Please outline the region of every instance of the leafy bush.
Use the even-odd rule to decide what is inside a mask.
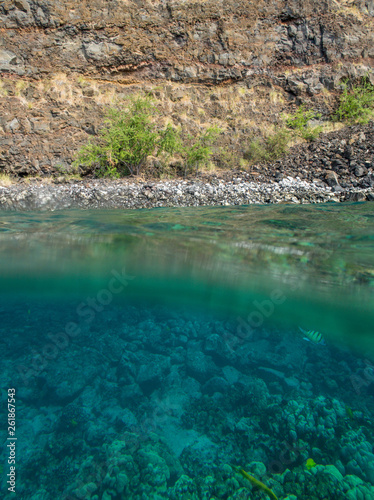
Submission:
[[[205,132],[196,138],[188,136],[186,142],[182,140],[181,131],[169,125],[164,128],[159,128],[152,118],[158,111],[153,104],[150,96],[142,97],[131,98],[130,105],[127,110],[110,109],[107,116],[104,127],[100,130],[97,141],[82,147],[77,154],[74,165],[84,165],[90,167],[97,177],[118,177],[126,175],[138,175],[145,164],[147,157],[152,156],[156,157],[162,154],[164,159],[167,155],[178,154],[185,160],[185,170],[198,166],[209,158],[212,152],[211,147],[218,136],[219,129],[212,127],[208,128]]]
[[[294,131],[295,135],[299,136],[306,140],[310,142],[314,141],[319,135],[322,131],[322,126],[310,126],[309,123],[311,120],[318,119],[322,116],[321,115],[312,110],[306,110],[304,104],[298,108],[298,109],[294,115],[290,117],[286,120],[286,126]]]
[[[206,163],[212,153],[212,146],[216,141],[221,131],[218,127],[214,126],[207,128],[196,140],[192,135],[188,134],[184,142],[181,141],[176,151],[180,154],[184,161],[185,169],[185,174],[189,171],[191,171],[195,168],[197,170],[200,164]]]
[[[258,138],[251,141],[248,149],[244,156],[244,157],[252,162],[252,163],[273,161],[285,154],[287,151],[289,142],[291,138],[290,132],[286,128],[281,128],[275,133],[264,138]]]
[[[287,153],[289,143],[294,139],[298,137],[308,141],[314,141],[319,135],[324,127],[320,126],[312,126],[308,123],[313,119],[318,119],[322,116],[313,110],[306,110],[304,104],[298,108],[295,114],[288,117],[285,121],[285,125],[275,133],[266,136],[262,138],[255,138],[249,144],[248,149],[243,157],[253,163],[276,161],[275,160]]]
[[[364,124],[369,122],[373,118],[374,112],[374,87],[370,82],[368,78],[363,78],[360,84],[356,86],[350,86],[348,80],[345,81],[343,85],[343,91],[340,97],[339,106],[333,117],[336,121],[346,121],[350,123],[360,123]]]

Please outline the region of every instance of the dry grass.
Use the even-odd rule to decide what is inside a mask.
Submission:
[[[5,187],[9,186],[13,184],[14,184],[14,182],[11,177],[7,174],[3,173],[0,173],[0,186]]]
[[[49,185],[53,183],[54,181],[54,177],[47,177],[31,176],[27,176],[23,178],[22,177],[22,181],[27,184],[41,185],[41,184],[45,185]],[[37,180],[38,178],[38,182]]]
[[[359,9],[356,4],[356,0],[333,0],[333,2],[337,8],[337,13],[339,14],[350,15],[362,22],[364,19],[364,17]]]
[[[285,100],[283,96],[282,92],[274,90],[269,92],[269,99],[272,104],[275,105],[280,104],[284,104]]]
[[[248,161],[243,159],[240,164],[240,156],[251,138],[267,137],[275,134],[281,126],[282,113],[288,112],[291,106],[285,98],[286,94],[279,86],[271,88],[259,85],[248,88],[241,83],[224,86],[209,87],[168,82],[155,85],[144,83],[131,85],[124,85],[117,81],[110,82],[75,74],[70,75],[60,72],[38,82],[20,81],[15,84],[15,97],[26,108],[22,111],[27,117],[28,109],[34,108],[43,114],[56,101],[61,118],[66,121],[71,117],[79,121],[84,118],[98,128],[102,123],[104,112],[111,107],[126,107],[127,96],[151,93],[155,99],[154,103],[161,111],[153,118],[161,127],[170,124],[175,127],[182,128],[185,134],[189,133],[193,134],[215,125],[225,132],[220,138],[220,148],[228,152],[218,161],[230,167],[248,168]],[[316,100],[325,101],[326,109],[332,109],[335,101],[335,93],[324,88]],[[324,122],[323,133],[340,129],[344,126],[340,123]],[[9,82],[0,80],[0,96],[6,96],[11,87]],[[25,91],[29,85],[37,89],[39,96],[29,100]],[[173,176],[172,169],[165,169],[165,177]],[[287,71],[293,74],[302,71],[298,68]],[[65,178],[79,179],[79,177],[64,174]],[[216,167],[210,165],[204,168],[210,172]],[[12,180],[6,179],[0,179],[1,185]],[[215,153],[214,158],[221,158],[221,153]],[[88,96],[83,95],[89,88],[90,92]],[[292,145],[302,140],[296,139]]]
[[[216,164],[211,161],[209,161],[204,165],[202,165],[199,169],[200,172],[214,174],[212,173],[216,173],[219,170]]]
[[[249,93],[249,89],[246,87],[239,87],[238,89],[238,93],[243,96]]]
[[[243,158],[240,158],[239,161],[239,168],[244,169],[244,170],[248,168],[250,166],[250,162],[247,160]]]
[[[346,124],[339,122],[338,122],[327,121],[322,124],[323,128],[322,133],[327,133],[340,130],[346,126]]]
[[[4,89],[4,82],[0,80],[0,96],[5,97],[8,95],[8,91],[5,87]]]

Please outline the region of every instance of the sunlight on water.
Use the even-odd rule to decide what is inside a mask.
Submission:
[[[262,499],[267,492],[245,475],[245,471],[272,490],[279,499],[360,498],[374,498],[373,406],[374,383],[374,211],[371,202],[345,205],[213,207],[40,213],[3,213],[0,218],[1,325],[2,383],[5,406],[7,388],[15,388],[17,494],[24,499],[96,499],[185,498]],[[4,481],[1,486],[4,498],[15,498]],[[8,452],[1,467],[9,474]]]

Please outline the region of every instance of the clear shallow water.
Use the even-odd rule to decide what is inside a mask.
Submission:
[[[369,484],[374,484],[373,428],[374,286],[374,204],[349,205],[220,207],[123,211],[76,211],[48,213],[2,213],[0,220],[1,323],[0,341],[4,406],[8,387],[16,389],[16,498],[114,498],[267,498],[265,494],[231,466],[239,466],[270,487],[280,499],[292,494],[300,498],[374,498]],[[304,340],[301,329],[321,332],[323,345]],[[5,440],[3,474],[10,472]],[[308,471],[305,461],[310,457],[319,465]],[[9,485],[1,483],[5,494]]]

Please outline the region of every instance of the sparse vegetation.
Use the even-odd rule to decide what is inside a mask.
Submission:
[[[0,185],[4,187],[11,185],[13,182],[11,178],[8,174],[2,173],[0,173]]]
[[[323,127],[320,125],[314,126],[310,125],[310,121],[320,119],[321,115],[313,110],[312,109],[306,110],[304,105],[301,105],[296,112],[296,113],[287,118],[286,123],[287,128],[293,130],[294,134],[310,142],[314,141],[319,135],[322,131]]]
[[[5,86],[3,81],[0,78],[0,96],[4,97],[8,96],[8,90],[5,88],[3,87]]]
[[[305,140],[310,142],[316,140],[322,131],[329,131],[334,123],[328,122],[323,125],[313,125],[313,120],[319,120],[322,116],[312,109],[308,109],[302,104],[293,115],[288,116],[284,120],[284,125],[279,128],[277,132],[265,134],[259,138],[253,138],[250,142],[244,157],[252,163],[268,162],[273,161],[285,154],[291,142],[300,139]],[[332,117],[333,122],[338,122],[347,124],[352,124],[356,123],[365,124],[374,118],[374,86],[367,77],[361,79],[360,85],[351,85],[348,80],[343,83],[343,91],[340,97],[338,109],[335,112]]]
[[[127,110],[110,109],[106,118],[105,125],[99,133],[98,140],[81,148],[73,165],[83,165],[91,167],[95,175],[99,177],[119,177],[127,175],[139,175],[149,156],[159,157],[166,163],[168,156],[178,155],[183,159],[185,172],[198,167],[209,159],[212,152],[212,146],[221,131],[216,127],[209,127],[201,134],[196,137],[184,134],[182,130],[176,128],[169,124],[162,128],[159,127],[153,118],[159,112],[148,94],[145,98],[138,96],[130,99]]]
[[[289,130],[283,127],[278,130],[278,131],[263,138],[257,138],[252,140],[247,151],[244,156],[244,158],[250,160],[251,163],[269,162],[273,161],[282,156],[287,152],[288,146],[291,139],[291,134]]]
[[[74,164],[70,165],[61,163],[58,163],[54,165],[55,170],[62,176],[66,179],[70,179],[77,180],[81,179],[81,177],[78,171],[78,167]]]
[[[291,142],[302,139],[310,142],[315,140],[323,130],[322,125],[311,125],[310,122],[320,118],[321,116],[313,110],[307,110],[302,104],[295,113],[284,119],[284,124],[280,126],[276,132],[265,134],[264,137],[255,138],[250,141],[248,149],[243,156],[252,163],[270,162],[274,161],[287,153]]]
[[[347,122],[351,124],[356,123],[367,124],[374,115],[374,87],[366,76],[359,85],[350,85],[347,79],[343,84],[343,91],[340,97],[339,107],[338,108],[333,116],[334,120],[339,121]]]
[[[183,160],[185,173],[193,171],[195,169],[197,171],[201,164],[206,164],[212,153],[212,146],[216,141],[220,132],[220,129],[216,127],[208,127],[201,135],[196,138],[189,134],[187,136],[183,141],[181,138],[176,150],[179,153]]]

